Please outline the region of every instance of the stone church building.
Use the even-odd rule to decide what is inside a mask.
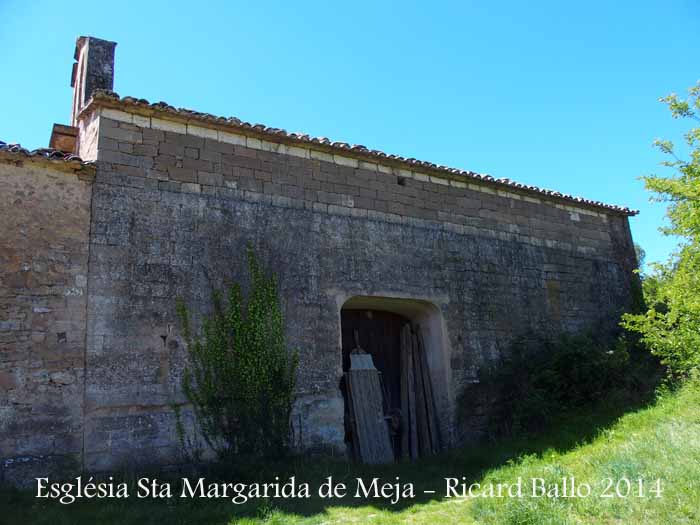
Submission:
[[[421,324],[444,447],[479,439],[485,416],[476,404],[465,421],[457,422],[454,406],[463,386],[477,381],[480,368],[501,360],[514,338],[526,332],[549,334],[587,330],[613,334],[620,313],[631,304],[636,261],[628,220],[635,211],[493,177],[284,130],[117,95],[113,92],[115,43],[82,36],[77,40],[71,85],[74,89],[71,125],[54,125],[48,149],[29,151],[9,143],[0,142],[0,477],[13,481],[31,473],[56,473],[72,467],[98,472],[135,465],[176,464],[181,454],[173,407],[181,405],[187,426],[193,424],[180,384],[186,353],[175,313],[176,298],[182,297],[194,313],[210,310],[212,290],[246,279],[245,246],[250,241],[263,264],[278,275],[289,346],[301,352],[292,421],[294,445],[299,449],[345,456],[344,401],[340,386],[348,329],[359,326],[363,346],[380,333],[389,349],[403,320]]]

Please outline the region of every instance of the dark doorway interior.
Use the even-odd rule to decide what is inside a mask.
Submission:
[[[357,330],[360,346],[363,350],[371,355],[375,366],[380,373],[385,399],[385,413],[391,415],[400,414],[401,408],[401,391],[400,334],[401,328],[410,321],[401,315],[390,312],[375,310],[344,310],[341,313],[342,347],[343,371],[346,372],[350,366],[350,353],[356,346],[354,334]],[[352,437],[349,423],[348,404],[345,386],[343,383],[341,387],[345,401],[346,409],[346,441],[350,445],[347,450],[353,450],[351,441]],[[392,438],[395,457],[401,457],[401,441],[396,425],[392,425]]]

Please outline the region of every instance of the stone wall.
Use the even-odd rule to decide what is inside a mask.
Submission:
[[[44,163],[28,159],[20,161],[2,152],[0,159],[0,458],[0,480],[21,483],[31,479],[28,472],[66,472],[66,467],[79,468],[83,442],[83,384],[86,317],[88,241],[89,236],[92,177],[81,169],[54,163]]]
[[[430,301],[440,310],[446,332],[444,377],[448,393],[439,405],[444,434],[450,443],[478,437],[481,423],[477,413],[465,428],[454,427],[454,401],[463,384],[474,380],[483,363],[500,359],[513,337],[527,330],[544,333],[593,327],[605,333],[615,330],[617,316],[630,302],[634,254],[626,215],[479,184],[448,180],[308,149],[292,147],[189,123],[97,107],[90,116],[97,127],[97,157],[100,165],[94,188],[89,275],[85,404],[85,464],[91,470],[110,469],[134,462],[173,462],[179,451],[172,406],[184,403],[179,387],[185,353],[174,316],[175,299],[182,296],[194,311],[208,311],[211,291],[245,277],[244,246],[251,241],[267,267],[278,273],[290,344],[301,350],[294,436],[299,447],[343,453],[343,407],[338,385],[341,376],[340,307],[351,296],[379,296]]]
[[[461,425],[455,422],[455,401],[464,385],[475,381],[482,365],[500,360],[514,337],[527,331],[544,334],[593,328],[600,333],[614,333],[618,316],[631,302],[635,258],[626,213],[488,183],[419,173],[391,163],[382,164],[280,142],[153,113],[128,112],[98,105],[84,110],[79,123],[79,153],[98,162],[96,171],[76,162],[58,162],[0,152],[0,424],[1,477],[14,482],[75,468],[99,471],[181,461],[174,407],[178,407],[188,433],[193,427],[192,415],[179,387],[186,355],[175,314],[175,298],[182,297],[196,314],[209,312],[212,290],[246,279],[245,246],[251,241],[265,266],[278,274],[289,344],[301,350],[297,395],[293,416],[295,446],[344,456],[343,401],[338,387],[342,372],[340,312],[346,302],[426,316],[426,339],[433,344],[429,358],[446,445],[480,438],[484,414],[476,406]]]

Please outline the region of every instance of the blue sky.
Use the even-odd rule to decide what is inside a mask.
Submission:
[[[679,141],[687,125],[673,120],[657,98],[671,92],[683,93],[700,78],[697,60],[700,49],[700,2],[689,0],[645,2],[343,2],[85,2],[0,0],[0,100],[0,139],[33,148],[47,146],[52,123],[69,123],[71,97],[70,74],[76,36],[91,35],[117,42],[115,88],[118,93],[298,131],[373,148],[640,209],[641,214],[631,220],[634,238],[647,251],[647,261],[664,260],[676,243],[658,233],[665,207],[650,203],[639,176],[665,172],[657,164],[664,158],[650,146],[657,136]]]

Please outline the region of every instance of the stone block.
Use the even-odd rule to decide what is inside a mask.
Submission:
[[[219,135],[218,139],[223,142],[231,144],[239,145],[244,146],[246,145],[246,136],[228,132],[219,131]]]
[[[197,179],[196,171],[194,169],[190,169],[174,167],[168,167],[167,171],[170,178],[175,181],[186,183],[195,183]]]
[[[153,129],[182,134],[186,134],[187,130],[186,124],[180,122],[172,121],[154,117],[151,117],[151,128]]]
[[[223,186],[223,175],[216,173],[212,173],[200,171],[197,174],[197,179],[198,183],[203,185],[218,186]]]
[[[218,140],[218,130],[204,127],[193,124],[187,124],[187,134],[209,139]]]
[[[114,140],[118,142],[141,143],[143,140],[143,136],[141,131],[136,131],[120,128],[122,127],[100,127],[100,138],[106,138]]]

